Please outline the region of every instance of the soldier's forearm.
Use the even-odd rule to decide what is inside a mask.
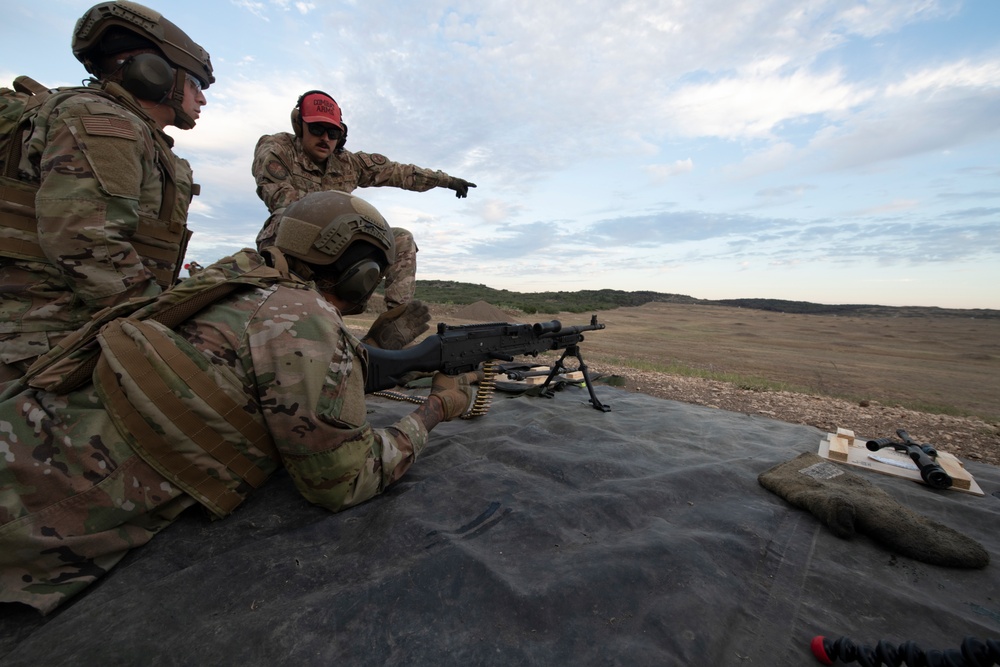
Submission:
[[[412,416],[423,424],[426,430],[429,432],[444,419],[444,408],[440,398],[432,394],[427,399],[420,407],[413,411]]]

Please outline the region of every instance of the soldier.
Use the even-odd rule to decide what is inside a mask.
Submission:
[[[197,191],[189,164],[171,151],[173,140],[162,131],[167,125],[193,129],[206,101],[203,91],[215,80],[208,53],[162,15],[137,3],[122,0],[95,4],[77,22],[72,39],[72,51],[93,77],[87,86],[50,91],[25,76],[17,79],[13,89],[0,89],[0,313],[0,384],[20,376],[32,362],[101,309],[132,298],[156,294],[177,280],[189,236],[186,222],[190,200]]]
[[[361,311],[394,255],[391,229],[375,208],[350,194],[328,192],[311,194],[285,209],[277,222],[276,245],[262,255],[247,249],[214,264],[136,310],[124,303],[113,314],[95,319],[90,328],[96,335],[96,369],[80,387],[62,394],[50,390],[76,374],[70,366],[55,364],[51,378],[34,372],[18,383],[24,390],[0,404],[0,602],[20,602],[47,613],[106,573],[129,550],[147,542],[188,507],[200,504],[217,518],[225,517],[282,464],[303,497],[334,512],[370,499],[401,478],[425,446],[430,429],[469,410],[475,374],[433,377],[431,394],[423,404],[388,428],[374,430],[367,420],[364,393],[367,358],[358,340],[346,329],[341,314]],[[90,334],[83,332],[80,351],[86,351]],[[221,289],[228,294],[202,308]],[[75,358],[86,366],[87,354]]]
[[[252,169],[257,185],[257,193],[272,213],[311,192],[337,190],[349,193],[360,187],[390,186],[421,192],[437,187],[453,189],[459,198],[464,198],[475,184],[442,172],[390,161],[382,154],[346,151],[347,127],[342,121],[341,109],[334,99],[323,91],[312,90],[300,96],[291,114],[292,134],[285,132],[262,136],[256,145]],[[388,310],[410,302],[414,296],[417,248],[410,231],[394,227],[397,257],[385,278],[385,300]],[[258,248],[264,248],[274,240],[274,228],[266,224],[257,237]]]

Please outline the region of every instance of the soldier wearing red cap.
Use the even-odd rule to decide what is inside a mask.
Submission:
[[[347,133],[340,107],[329,94],[314,90],[301,95],[291,114],[292,133],[285,132],[262,136],[256,145],[252,171],[257,184],[257,193],[272,213],[289,205],[307,194],[320,191],[337,190],[349,193],[360,187],[394,187],[421,192],[437,187],[452,189],[458,198],[464,198],[475,184],[437,170],[430,170],[413,165],[396,163],[377,153],[353,152],[344,149]],[[417,248],[410,231],[393,227],[396,246],[396,259],[385,277],[385,305],[391,309],[409,303],[414,296]],[[270,220],[257,236],[257,247],[263,249],[274,242],[275,229]]]

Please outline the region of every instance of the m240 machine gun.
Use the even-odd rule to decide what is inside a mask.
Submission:
[[[606,412],[610,409],[598,400],[587,367],[581,356],[579,345],[584,339],[583,332],[605,329],[605,325],[597,321],[597,316],[593,314],[590,324],[565,327],[557,320],[532,324],[494,323],[452,326],[442,323],[438,325],[437,333],[429,336],[415,346],[401,350],[385,350],[367,346],[369,362],[365,391],[370,394],[397,386],[404,374],[414,371],[425,372],[439,371],[451,375],[476,370],[481,363],[492,361],[513,361],[516,356],[535,356],[544,351],[564,350],[562,356],[552,367],[550,373],[540,388],[542,395],[551,396],[550,382],[565,369],[564,362],[568,357],[576,357],[594,408]]]

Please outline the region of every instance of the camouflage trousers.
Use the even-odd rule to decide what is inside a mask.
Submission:
[[[27,332],[0,334],[0,395],[17,380],[23,377],[29,367],[42,355],[46,353],[67,335],[68,331]]]
[[[119,434],[92,389],[60,395],[29,389],[0,403],[0,602],[21,602],[46,614],[105,574],[131,549],[142,545],[175,520],[180,513],[196,501],[171,484],[133,451]]]
[[[385,276],[385,304],[387,309],[407,303],[413,299],[415,293],[416,255],[418,250],[413,236],[408,230],[401,228],[392,228],[395,245],[395,260],[389,267]]]

